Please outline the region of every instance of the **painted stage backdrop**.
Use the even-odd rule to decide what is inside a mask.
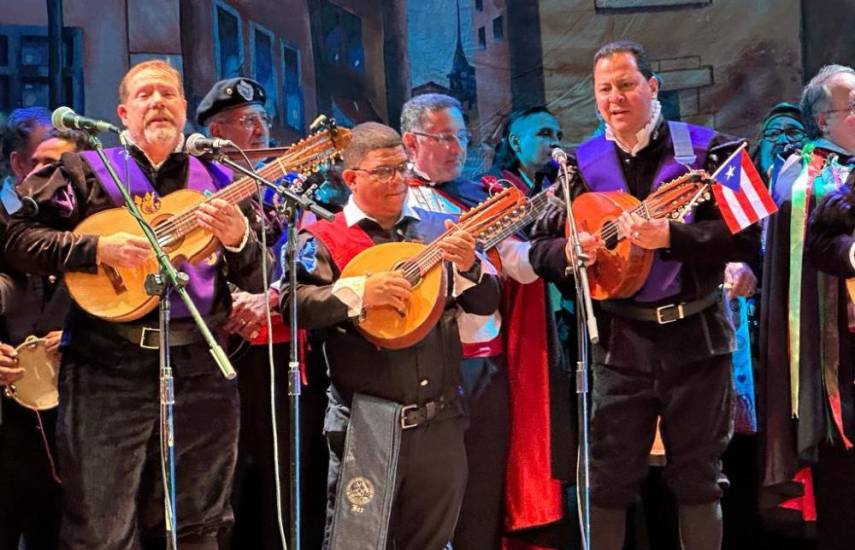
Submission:
[[[397,127],[401,104],[412,95],[432,91],[448,93],[462,100],[473,135],[467,169],[472,174],[488,165],[504,118],[511,110],[542,104],[553,110],[563,127],[566,145],[577,144],[598,125],[592,96],[591,59],[598,46],[613,39],[633,39],[647,46],[662,82],[661,101],[668,117],[708,125],[728,133],[754,139],[763,115],[779,100],[796,100],[804,82],[825,63],[855,64],[855,11],[848,0],[55,0],[63,9],[63,103],[86,115],[118,122],[115,112],[117,83],[130,65],[151,57],[166,57],[182,71],[191,113],[212,84],[220,78],[243,75],[258,79],[267,89],[276,140],[284,144],[300,138],[318,113],[333,115],[344,126],[375,119]],[[0,10],[0,114],[20,106],[49,105],[47,2],[3,0]]]

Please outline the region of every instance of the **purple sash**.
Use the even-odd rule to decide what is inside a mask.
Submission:
[[[127,186],[129,193],[144,214],[150,214],[159,208],[160,199],[151,182],[133,158],[126,158],[123,147],[108,148],[105,153],[120,180]],[[210,257],[203,259],[194,265],[186,261],[175,267],[189,276],[190,281],[186,288],[191,298],[202,315],[209,313],[213,304],[216,277],[222,253],[218,251]],[[229,184],[232,179],[232,172],[216,163],[205,163],[189,155],[188,182],[185,188],[201,192],[213,193]],[[80,154],[90,166],[102,186],[117,207],[125,207],[125,202],[120,191],[115,185],[104,164],[94,151],[85,151]],[[185,318],[190,316],[182,300],[173,300],[171,311],[173,319]]]
[[[628,192],[628,187],[626,183],[614,143],[606,140],[604,136],[598,136],[580,145],[577,151],[578,168],[584,179],[592,191],[599,192],[619,191]],[[681,262],[663,259],[660,251],[656,251],[652,268],[646,282],[633,299],[640,302],[655,302],[679,293],[681,289]],[[668,137],[669,146],[653,181],[651,192],[656,190],[661,183],[667,182],[687,172],[687,167],[677,162],[674,157],[674,149],[671,130]],[[715,134],[713,130],[706,128],[687,124],[692,145],[696,158],[690,165],[693,169],[703,168],[710,142]],[[691,216],[687,216],[686,223],[691,222]],[[669,121],[669,126],[675,124]]]

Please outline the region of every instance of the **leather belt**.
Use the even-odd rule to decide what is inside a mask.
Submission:
[[[606,301],[601,303],[602,308],[610,313],[622,317],[642,321],[655,322],[661,325],[669,324],[704,311],[716,303],[721,295],[719,291],[714,291],[705,297],[694,301],[669,304],[657,307],[641,307],[627,304]]]
[[[402,430],[406,430],[420,426],[435,420],[440,420],[463,415],[464,411],[462,397],[458,394],[448,398],[442,396],[437,400],[433,401],[429,401],[421,405],[415,404],[403,406],[401,410],[400,422]]]
[[[118,324],[114,324],[110,328],[118,335],[143,349],[155,350],[159,349],[159,329],[145,326],[133,326]],[[171,329],[169,332],[169,341],[170,347],[177,347],[192,344],[203,341],[203,337],[201,333],[195,329],[179,330]]]

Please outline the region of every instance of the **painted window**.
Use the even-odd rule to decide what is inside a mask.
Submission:
[[[326,0],[322,5],[321,23],[323,42],[323,59],[329,65],[343,68],[352,73],[365,74],[365,57],[362,39],[361,19],[354,14]]]
[[[273,120],[278,119],[278,101],[276,67],[274,60],[274,50],[275,38],[272,32],[254,23],[251,26],[252,77],[264,87],[267,97],[265,108]]]
[[[244,58],[240,16],[237,11],[226,3],[218,1],[214,3],[214,35],[215,57],[217,68],[217,75],[219,79],[241,76]]]
[[[300,51],[296,48],[283,42],[282,49],[283,71],[283,91],[284,119],[285,125],[301,133],[304,131],[304,109],[300,75]]]
[[[47,27],[12,25],[0,25],[0,111],[7,113],[15,108],[35,106],[49,107],[49,45]],[[63,49],[61,58],[64,73],[62,97],[65,104],[80,112],[84,110],[84,95],[82,49],[82,32],[80,28],[65,27],[63,31]]]
[[[493,19],[492,27],[493,33],[493,37],[495,41],[502,41],[504,38],[504,19],[501,15]]]

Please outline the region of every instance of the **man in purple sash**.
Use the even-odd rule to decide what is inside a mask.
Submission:
[[[598,301],[595,306],[601,342],[593,348],[593,373],[591,437],[592,547],[598,550],[621,549],[624,543],[626,508],[638,498],[640,484],[646,474],[648,457],[659,417],[668,460],[664,475],[678,502],[681,539],[686,550],[717,549],[721,543],[721,511],[719,502],[726,479],[721,472],[720,459],[732,432],[731,354],[735,339],[719,288],[727,261],[750,261],[759,254],[759,231],[754,227],[732,236],[713,203],[702,203],[685,223],[663,219],[648,219],[626,212],[619,218],[620,231],[637,247],[654,251],[654,264],[642,288],[629,299]],[[657,98],[658,85],[643,47],[631,42],[613,42],[601,48],[595,56],[593,74],[596,104],[605,122],[605,134],[583,143],[569,161],[575,167],[569,189],[573,197],[588,191],[623,191],[642,201],[660,185],[696,168],[712,172],[740,143],[703,127],[664,121]],[[533,230],[534,241],[530,257],[535,270],[548,281],[562,281],[568,264],[567,241],[564,236],[565,212],[554,207]],[[599,237],[582,234],[584,246],[593,259],[603,242]]]
[[[130,323],[109,322],[90,315],[75,305],[66,320],[63,336],[57,445],[64,487],[61,549],[128,549],[163,545],[163,499],[159,455],[158,344],[156,311]],[[232,521],[228,500],[235,461],[239,412],[236,382],[223,379],[180,299],[173,300],[170,340],[175,387],[175,456],[177,535],[182,549],[217,549],[217,532]],[[96,213],[123,205],[119,194],[104,165],[95,155],[66,153],[58,163],[34,173],[22,184],[22,192],[33,197],[39,208],[33,217],[18,216],[12,220],[6,245],[9,257],[20,270],[37,273],[93,272],[98,265],[130,267],[139,266],[153,254],[146,240],[124,233],[105,235],[76,235],[71,232],[80,221]],[[120,82],[118,114],[126,128],[130,149],[107,149],[108,159],[142,211],[157,210],[161,197],[182,188],[211,193],[231,182],[231,173],[214,163],[200,161],[184,153],[182,129],[186,120],[186,105],[179,73],[163,61],[148,61],[133,67]],[[231,305],[228,281],[255,293],[261,290],[261,258],[265,252],[242,209],[220,198],[199,206],[198,223],[218,239],[223,249],[195,265],[187,263],[177,266],[191,277],[187,288],[209,326],[227,318]]]

